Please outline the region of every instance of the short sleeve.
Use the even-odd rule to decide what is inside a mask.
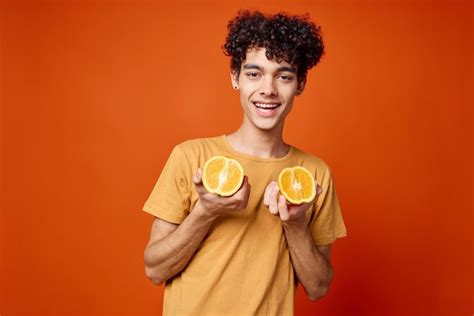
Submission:
[[[316,245],[325,245],[330,244],[338,238],[347,236],[347,233],[336,192],[329,168],[324,176],[321,186],[322,186],[323,191],[319,197],[317,202],[313,208],[313,213],[310,219],[309,225],[312,236]]]
[[[190,203],[190,195],[189,184],[192,180],[190,172],[191,169],[182,150],[177,145],[172,151],[149,197],[146,201],[143,207],[144,211],[164,220],[178,224],[184,220],[189,213]]]

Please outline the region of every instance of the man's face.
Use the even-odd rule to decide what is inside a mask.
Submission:
[[[268,60],[265,55],[266,49],[263,48],[249,50],[246,55],[246,59],[242,63],[241,70],[237,80],[231,75],[233,85],[239,88],[240,94],[240,99],[244,112],[244,124],[251,124],[258,129],[270,131],[272,130],[281,131],[286,117],[291,110],[294,96],[303,88],[302,84],[298,85],[296,73],[296,67],[284,61],[278,63],[273,60]]]

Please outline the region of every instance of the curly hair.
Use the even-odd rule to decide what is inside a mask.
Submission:
[[[307,14],[300,16],[283,13],[277,13],[273,15],[265,15],[258,11],[240,10],[235,18],[229,21],[227,26],[228,30],[226,41],[222,48],[226,56],[231,56],[231,69],[236,75],[240,74],[241,65],[246,57],[247,50],[253,48],[266,48],[266,58],[279,62],[284,61],[297,66],[297,75],[298,81],[306,80],[307,71],[319,62],[324,52],[324,45],[322,39],[320,26],[316,25],[309,20],[309,15]]]

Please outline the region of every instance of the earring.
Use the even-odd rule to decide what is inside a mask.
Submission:
[[[233,89],[238,90],[238,87],[236,86],[233,87],[235,88]]]

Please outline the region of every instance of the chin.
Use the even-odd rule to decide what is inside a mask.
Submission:
[[[277,124],[274,123],[268,124],[257,123],[253,125],[255,126],[259,129],[263,131],[270,131],[276,128]]]
[[[281,122],[279,117],[267,118],[262,118],[257,115],[253,113],[248,113],[247,118],[248,121],[251,125],[259,130],[263,131],[267,131],[267,132],[275,129],[279,126]]]

